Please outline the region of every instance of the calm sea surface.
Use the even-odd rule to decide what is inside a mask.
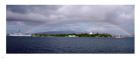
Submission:
[[[134,53],[134,37],[120,38],[117,39],[113,38],[97,38],[85,37],[75,38],[59,37],[43,37],[45,38],[41,37],[15,37],[7,36],[7,41],[6,39],[7,47],[6,46],[7,50],[6,52],[9,53]]]

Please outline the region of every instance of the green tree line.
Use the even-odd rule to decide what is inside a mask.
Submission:
[[[69,35],[73,35],[77,37],[112,37],[112,35],[110,34],[105,33],[101,34],[98,33],[94,34],[89,34],[85,33],[79,34],[72,33],[74,34],[32,34],[32,37],[68,37]]]

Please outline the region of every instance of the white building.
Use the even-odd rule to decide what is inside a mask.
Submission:
[[[76,35],[68,35],[68,37],[76,37]]]
[[[93,34],[91,31],[89,34]]]

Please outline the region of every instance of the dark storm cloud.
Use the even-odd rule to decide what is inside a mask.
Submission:
[[[19,7],[21,6],[17,5],[9,5],[8,7],[7,5],[7,10],[10,11],[18,13],[22,13],[20,14],[25,13],[27,13],[29,11],[25,9],[27,8],[25,8],[26,6]]]
[[[23,21],[28,22],[28,21],[31,22],[31,21],[36,23],[36,22],[40,23],[38,22],[44,22],[45,20],[45,23],[48,19],[48,18],[50,15],[56,13],[53,11],[57,10],[58,7],[56,6],[50,6],[52,5],[48,6],[45,6],[31,5],[30,6],[26,5],[8,5],[7,8],[7,21],[21,21],[25,22]]]

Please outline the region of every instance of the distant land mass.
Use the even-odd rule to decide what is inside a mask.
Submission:
[[[84,33],[79,32],[67,31],[53,31],[49,32],[44,32],[32,34],[33,37],[112,37],[112,35],[107,33],[95,33],[91,32],[87,33],[88,32]]]

